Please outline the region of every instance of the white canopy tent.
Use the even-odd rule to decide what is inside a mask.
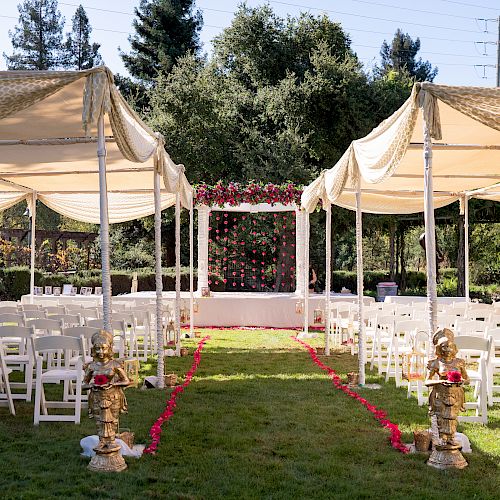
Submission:
[[[414,85],[410,98],[399,109],[364,138],[353,141],[342,157],[332,169],[324,172],[303,191],[302,206],[308,212],[314,210],[319,200],[323,200],[323,206],[328,209],[331,203],[357,211],[358,279],[358,310],[360,322],[359,346],[360,358],[360,382],[364,383],[363,279],[361,248],[361,212],[401,214],[424,211],[426,227],[426,249],[428,278],[429,332],[435,331],[437,316],[434,210],[460,199],[465,201],[471,196],[500,198],[499,184],[500,178],[500,88],[456,87],[425,83]]]
[[[0,209],[4,209],[24,199],[28,201],[35,224],[37,199],[61,214],[81,221],[101,224],[101,241],[103,284],[103,310],[105,327],[110,325],[111,287],[109,269],[109,223],[115,223],[155,214],[157,289],[157,333],[161,336],[161,263],[160,218],[161,210],[175,204],[177,230],[180,224],[179,215],[181,205],[192,210],[192,189],[185,176],[183,166],[174,164],[165,150],[162,136],[153,132],[135,113],[116,89],[111,72],[105,66],[83,71],[56,72],[52,71],[0,71]],[[177,293],[176,322],[179,328],[180,274],[180,252],[177,248]],[[159,342],[159,359],[163,348],[163,342]],[[32,294],[34,255],[32,251]],[[32,250],[34,250],[34,231],[32,231]]]

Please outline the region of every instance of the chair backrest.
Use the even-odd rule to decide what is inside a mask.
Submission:
[[[73,353],[75,351],[82,355],[85,351],[82,337],[77,338],[68,336],[47,336],[45,337],[32,337],[32,346],[35,357],[40,354],[47,351],[51,352],[60,350]],[[70,359],[73,356],[65,355],[64,358],[66,367],[69,367]]]
[[[0,307],[0,314],[15,314],[19,313],[19,308],[18,310],[17,306],[3,306],[5,307]]]
[[[392,314],[380,314],[377,319],[378,326],[379,328],[387,331],[392,334],[394,327],[395,320],[395,316]]]
[[[57,314],[51,316],[51,319],[54,319],[62,322],[63,326],[63,327],[76,326],[81,326],[81,318],[79,314]]]
[[[489,327],[487,331],[487,336],[491,336],[494,344],[495,346],[500,347],[500,327],[493,328]]]
[[[40,310],[40,308],[39,304],[24,304],[20,306],[20,311],[27,311]]]
[[[82,311],[83,309],[82,305],[80,304],[65,304],[66,314],[76,314]]]
[[[97,307],[92,307],[94,308],[87,308],[81,309],[79,313],[78,313],[82,319],[82,320],[89,319],[99,319],[101,315],[100,314]]]
[[[7,307],[15,307],[17,308],[19,304],[17,301],[0,301],[0,308]]]
[[[19,326],[9,325],[4,326],[0,326],[0,337],[15,337],[22,338],[26,339],[31,337],[34,332],[32,327]]]
[[[24,316],[25,320],[32,319],[44,319],[46,318],[46,314],[44,310],[29,310],[27,311],[23,311]]]
[[[125,321],[113,319],[111,322],[111,329],[115,332],[126,332],[126,325]],[[86,326],[100,329],[104,329],[104,319],[95,319],[86,321]]]
[[[46,312],[47,317],[49,317],[53,315],[57,315],[66,314],[66,310],[65,306],[46,306],[42,309]]]
[[[375,298],[370,296],[363,296],[363,304],[366,306],[368,306],[374,303],[375,303]]]
[[[490,354],[493,340],[491,336],[485,337],[464,335],[460,336],[455,336],[455,343],[458,349],[463,352],[472,351],[476,353],[481,353],[481,358],[489,359]]]
[[[455,327],[456,333],[461,336],[466,335],[476,336],[480,334],[485,336],[488,324],[484,321],[476,320],[469,320],[461,318],[457,320]]]
[[[62,335],[62,322],[57,320],[51,319],[32,319],[26,321],[26,327],[34,327],[35,333],[39,331],[45,331],[49,335]]]
[[[131,325],[135,323],[134,318],[134,314],[131,312],[120,312],[116,313],[113,313],[112,318],[114,319],[112,320],[124,321],[129,325]]]
[[[408,318],[412,318],[414,312],[413,307],[409,305],[405,305],[397,304],[397,306],[395,310],[395,315],[398,316],[405,316]]]
[[[427,327],[426,322],[421,320],[405,319],[400,319],[396,318],[394,329],[395,333],[412,333],[421,330],[425,331]]]
[[[4,325],[9,324],[20,326],[24,326],[25,322],[25,320],[23,314],[19,313],[8,313],[6,314],[0,314],[0,325]]]
[[[69,336],[78,338],[82,336],[86,339],[90,340],[92,336],[96,333],[100,331],[100,328],[85,326],[79,326],[75,327],[71,327],[63,328],[63,336]]]

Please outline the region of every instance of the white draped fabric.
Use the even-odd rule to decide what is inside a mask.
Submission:
[[[380,213],[411,213],[424,211],[424,176],[422,164],[423,128],[421,108],[425,110],[429,120],[429,131],[433,140],[434,207],[437,208],[456,201],[462,193],[493,185],[500,181],[498,166],[500,162],[500,88],[453,87],[428,83],[414,85],[411,95],[402,107],[364,138],[353,141],[336,165],[323,173],[305,189],[302,198],[302,207],[309,211],[313,211],[320,199],[354,210],[356,206],[356,190],[358,177],[361,182],[363,212]]]

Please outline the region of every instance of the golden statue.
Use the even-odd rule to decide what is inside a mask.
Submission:
[[[123,389],[131,384],[121,363],[113,357],[113,335],[103,330],[91,336],[93,361],[85,365],[84,389],[90,389],[88,401],[89,418],[95,418],[99,440],[98,444],[93,450],[97,453],[92,459],[88,467],[92,470],[105,471],[118,471],[123,470],[127,467],[123,457],[119,454],[120,446],[115,440],[119,425],[119,414],[127,411],[127,404]]]
[[[437,357],[428,362],[428,375],[425,383],[429,388],[429,414],[431,418],[431,424],[433,451],[427,463],[432,466],[439,468],[464,468],[467,464],[460,451],[461,445],[455,438],[459,411],[464,411],[465,397],[463,385],[469,383],[469,378],[466,369],[464,360],[456,357],[458,350],[454,342],[454,334],[451,330],[444,328],[436,332],[433,337],[433,341]]]

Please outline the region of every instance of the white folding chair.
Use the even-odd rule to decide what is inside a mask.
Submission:
[[[65,336],[76,338],[82,338],[83,340],[84,351],[83,358],[84,363],[92,362],[91,345],[91,339],[94,334],[101,330],[98,328],[86,326],[78,326],[74,327],[63,328],[62,333]],[[74,364],[78,360],[74,357],[70,360],[70,364]]]
[[[495,403],[500,403],[500,384],[495,382],[495,377],[500,377],[500,328],[488,328],[487,335],[492,337],[492,347],[489,365],[488,368],[489,373],[488,380],[488,405],[491,406]]]
[[[142,359],[146,362],[148,355],[152,355],[154,351],[151,324],[151,314],[147,308],[135,308],[133,312],[135,321],[135,328],[137,351],[138,357],[142,348]]]
[[[38,425],[41,421],[71,421],[76,424],[80,424],[82,403],[83,362],[82,358],[84,350],[82,337],[78,338],[59,336],[49,336],[47,337],[32,338],[33,351],[36,362],[35,402],[34,417],[34,424]],[[43,371],[43,354],[59,350],[64,351],[64,367]],[[64,384],[62,401],[47,400],[45,396],[44,383],[60,384],[62,381]],[[60,409],[69,408],[74,409],[74,414],[48,414],[48,408]],[[70,401],[70,387],[74,383],[75,390],[74,401]],[[76,354],[78,358],[74,367],[70,367],[70,361]]]
[[[415,330],[412,336],[412,343],[413,351],[422,355],[424,368],[427,366],[427,362],[429,349],[429,336],[426,330]],[[417,392],[417,401],[419,406],[423,406],[427,400],[424,396],[424,394],[427,390],[423,380],[414,380],[409,377],[407,391],[407,398],[411,397],[413,392]]]
[[[9,374],[12,370],[8,369],[5,362],[4,357],[4,349],[2,344],[0,342],[0,404],[7,405],[11,414],[15,416],[15,409],[11,389],[9,379]]]
[[[465,403],[465,408],[475,410],[475,416],[459,416],[459,421],[468,422],[478,422],[486,424],[488,420],[487,411],[488,373],[488,369],[492,347],[492,337],[484,338],[484,337],[464,335],[455,337],[455,343],[461,355],[467,354],[473,356],[478,356],[478,369],[475,370],[467,368],[467,372],[471,383],[474,387],[473,395],[474,401]]]
[[[22,313],[3,313],[5,314],[0,314],[0,325],[9,325],[24,326],[25,321]]]
[[[395,316],[392,314],[384,315],[386,314],[379,314],[377,320],[377,327],[375,332],[373,354],[370,369],[373,369],[376,365],[379,376],[380,375],[385,372],[385,368],[390,345],[391,345],[394,328]]]
[[[386,371],[385,369],[387,383],[391,377],[394,377],[397,388],[401,386],[402,382],[401,361],[401,355],[411,352],[412,348],[412,336],[419,330],[425,330],[426,326],[425,321],[414,320],[410,319],[399,319],[396,314],[392,338],[388,349]]]
[[[25,320],[36,319],[46,319],[46,314],[44,310],[40,309],[38,310],[31,310],[23,311],[23,315]]]
[[[24,372],[24,382],[11,382],[9,386],[13,389],[24,389],[25,393],[12,393],[12,399],[23,399],[27,401],[31,401],[33,382],[33,369],[34,363],[31,349],[29,344],[31,336],[33,335],[33,328],[22,326],[9,325],[7,326],[0,326],[0,342],[4,349],[4,358],[7,368],[11,368],[12,370]],[[8,347],[14,341],[16,345],[16,350],[11,353]]]
[[[2,306],[4,307],[0,307],[0,315],[7,314],[18,314],[19,312],[19,310],[17,306]]]

